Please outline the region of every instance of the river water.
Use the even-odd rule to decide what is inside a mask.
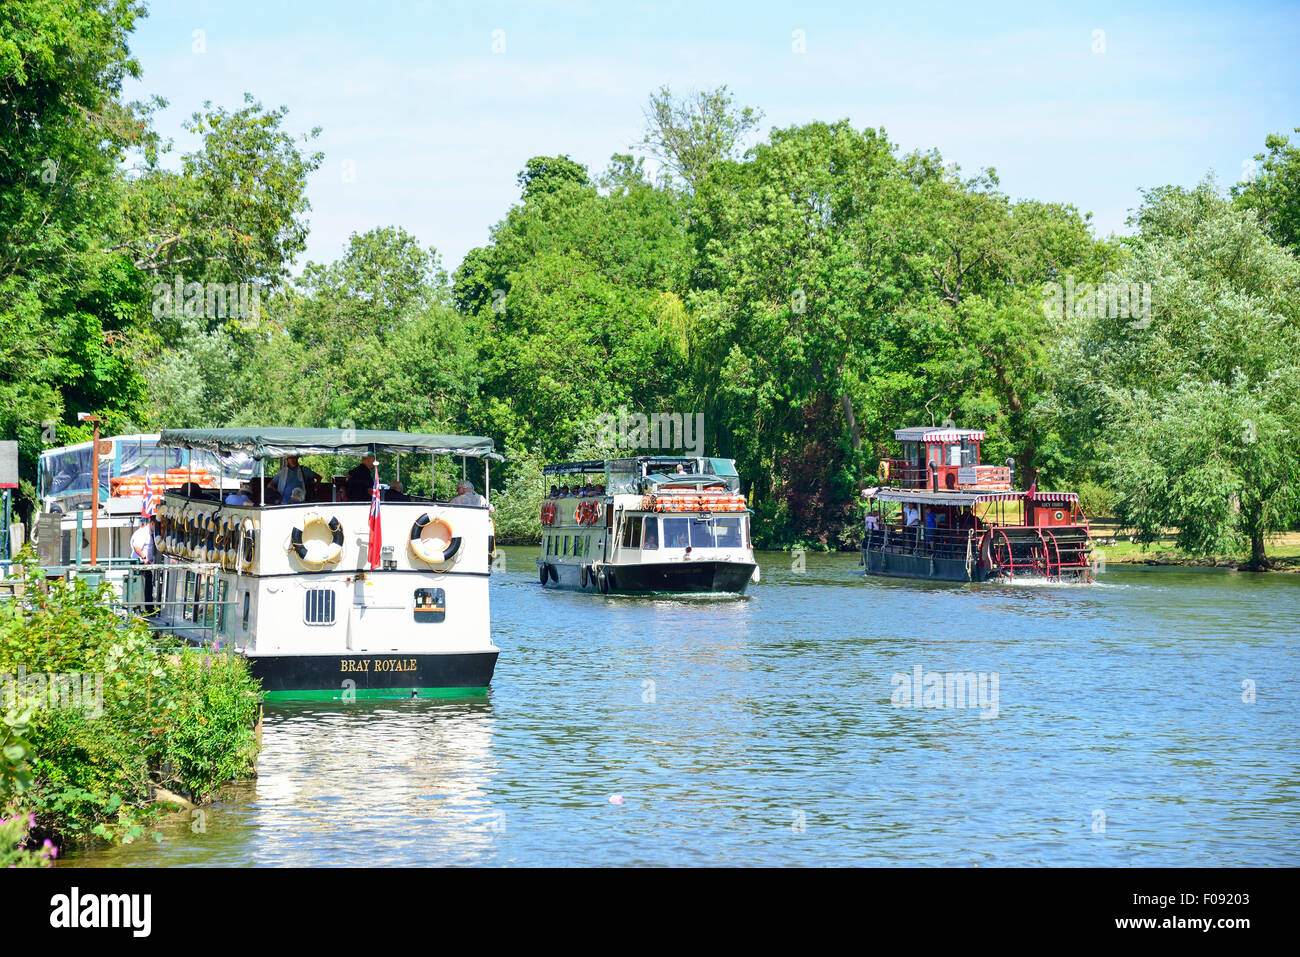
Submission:
[[[511,548],[492,585],[494,636],[502,651],[490,694],[478,700],[267,707],[258,779],[234,786],[200,818],[171,822],[162,841],[72,852],[64,862],[84,866],[163,865],[1260,865],[1300,863],[1300,721],[1300,576],[1111,565],[1096,585],[941,585],[862,577],[854,555],[808,555],[802,570],[784,553],[760,554],[763,579],[745,598],[605,598],[539,588],[530,548]],[[902,695],[921,669],[916,699]]]

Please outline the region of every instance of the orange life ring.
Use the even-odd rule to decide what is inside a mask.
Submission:
[[[556,503],[547,501],[543,505],[541,511],[541,520],[544,525],[549,526],[555,523],[557,516],[557,507]]]
[[[592,499],[588,499],[579,503],[576,512],[576,517],[579,524],[586,525],[594,525],[599,521],[600,510],[596,501]]]

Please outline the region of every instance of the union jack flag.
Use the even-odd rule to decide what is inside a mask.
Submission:
[[[153,516],[156,511],[156,506],[151,478],[151,474],[146,472],[141,511],[141,519],[147,519]]]
[[[382,538],[380,516],[380,509],[381,503],[378,470],[376,463],[372,488],[371,504],[369,514],[369,537],[368,556],[369,566],[372,570],[378,567],[381,560]]]

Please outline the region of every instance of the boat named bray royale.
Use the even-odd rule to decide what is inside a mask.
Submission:
[[[537,563],[541,585],[609,593],[679,592],[743,592],[758,573],[750,539],[750,516],[733,460],[702,457],[644,456],[630,458],[562,463],[546,466],[543,473],[554,483],[541,508],[543,534]]]
[[[208,451],[223,457],[244,453],[257,463],[259,477],[247,485],[257,504],[228,504],[187,483],[184,494],[168,490],[158,511],[157,546],[163,558],[162,609],[154,622],[191,640],[212,643],[246,656],[268,700],[439,697],[485,693],[499,653],[491,638],[488,586],[494,537],[487,499],[474,493],[449,502],[407,497],[380,501],[378,494],[349,501],[344,476],[322,481],[313,473],[286,503],[270,504],[275,487],[265,473],[267,460],[302,455],[373,456],[381,452],[400,456],[428,455],[432,489],[436,456],[460,456],[483,460],[484,490],[490,492],[489,459],[499,458],[489,438],[381,431],[272,428],[164,430],[158,442],[163,447]]]
[[[1092,542],[1088,523],[1075,493],[1038,491],[1036,480],[1026,492],[1013,490],[1013,460],[1002,466],[980,464],[980,446],[985,437],[984,431],[942,427],[896,429],[894,438],[901,444],[902,456],[881,461],[878,486],[862,491],[867,508],[861,558],[868,574],[953,581],[1012,580],[1028,576],[1055,580],[1088,581],[1093,579]]]

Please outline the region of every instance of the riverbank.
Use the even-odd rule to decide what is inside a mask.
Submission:
[[[1113,519],[1102,518],[1091,521],[1091,529],[1098,551],[1104,554],[1107,564],[1212,567],[1231,569],[1244,569],[1248,560],[1244,553],[1236,555],[1192,556],[1178,548],[1175,541],[1176,533],[1170,530],[1157,541],[1144,546],[1131,540],[1132,531],[1120,527]],[[1267,555],[1273,566],[1266,571],[1286,573],[1300,573],[1300,532],[1289,532],[1271,536],[1266,541]]]
[[[0,810],[8,822],[0,862],[20,853],[15,846],[50,846],[60,851],[72,844],[129,843],[156,832],[155,825],[176,808],[206,803],[230,781],[252,776],[256,771],[260,691],[245,662],[236,656],[186,647],[175,638],[151,632],[142,619],[125,620],[112,607],[110,586],[93,589],[80,580],[43,579],[33,563],[26,566],[22,600],[0,601],[0,710],[4,711],[3,759],[0,763]]]

